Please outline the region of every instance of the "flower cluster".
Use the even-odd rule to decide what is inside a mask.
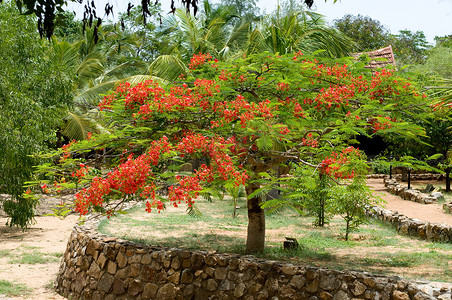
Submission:
[[[80,168],[77,171],[73,172],[72,172],[71,176],[78,179],[77,180],[79,183],[81,179],[82,178],[86,176],[86,175],[89,171],[89,167],[82,163],[79,164]]]
[[[331,86],[326,89],[322,88],[317,96],[314,101],[315,107],[319,110],[325,108],[329,111],[333,106],[338,108],[342,105],[347,106],[349,101],[355,94],[354,88],[348,84],[343,86]]]
[[[212,126],[215,127],[221,126],[226,123],[230,123],[236,120],[240,120],[240,124],[242,128],[246,127],[249,121],[250,121],[257,117],[261,117],[265,119],[268,119],[273,117],[270,107],[270,101],[267,99],[259,103],[251,102],[246,101],[242,95],[238,95],[234,100],[227,102],[219,102],[215,103],[214,111],[219,112],[221,120],[212,122]]]
[[[156,199],[154,178],[155,176],[152,172],[152,167],[159,164],[164,153],[176,152],[181,157],[199,153],[210,157],[212,164],[208,167],[203,165],[195,172],[194,176],[177,176],[175,185],[169,187],[168,194],[168,199],[175,207],[183,201],[190,206],[202,189],[202,185],[216,180],[231,180],[237,185],[244,184],[248,177],[246,172],[238,170],[234,165],[232,159],[228,154],[229,142],[220,137],[211,138],[198,134],[187,133],[177,144],[172,145],[165,136],[154,142],[145,153],[135,158],[131,155],[122,163],[104,177],[98,176],[93,179],[90,186],[79,191],[76,195],[76,210],[81,214],[87,214],[89,206],[103,206],[104,196],[114,193],[133,195],[138,193],[141,197],[151,199],[146,202],[146,210],[150,211],[154,206],[159,210],[163,208],[161,201]]]
[[[320,173],[334,177],[337,179],[339,178],[344,179],[348,178],[352,178],[355,176],[355,172],[349,168],[354,158],[360,157],[359,149],[358,149],[351,146],[344,149],[339,153],[333,152],[322,161],[320,165]]]
[[[381,117],[381,115],[380,114],[378,119],[374,118],[370,120],[370,125],[372,128],[374,133],[378,131],[388,129],[392,127],[392,122],[396,122],[396,120],[395,118],[385,117]]]
[[[302,140],[302,146],[308,146],[313,148],[317,148],[319,146],[318,141],[317,139],[313,138],[312,134],[310,131]]]
[[[208,61],[212,60],[212,56],[209,53],[205,54],[199,52],[199,54],[194,54],[191,59],[189,65],[189,69],[193,70],[203,65]]]

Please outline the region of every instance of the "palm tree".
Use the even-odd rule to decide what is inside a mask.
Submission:
[[[263,18],[255,27],[249,36],[246,52],[248,54],[266,51],[283,54],[290,53],[294,53],[299,51],[307,53],[312,53],[317,51],[319,55],[330,57],[337,57],[348,56],[354,49],[354,44],[350,39],[340,32],[333,28],[326,25],[323,16],[319,14],[302,10],[289,10],[283,13],[279,6],[276,12]]]
[[[64,40],[60,41],[55,37],[51,38],[54,52],[65,67],[65,71],[74,75],[76,95],[73,101],[73,108],[64,119],[65,123],[61,130],[62,134],[71,139],[81,140],[86,139],[89,132],[97,132],[103,129],[95,122],[99,112],[95,109],[100,99],[99,95],[104,94],[111,90],[122,81],[137,82],[148,79],[150,76],[136,74],[144,74],[148,64],[134,58],[135,42],[133,35],[125,35],[112,26],[101,27],[99,32],[100,40],[95,44],[93,30],[87,28],[82,39],[72,44]]]

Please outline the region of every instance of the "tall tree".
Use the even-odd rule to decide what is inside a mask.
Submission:
[[[358,51],[372,51],[387,46],[390,39],[389,30],[385,27],[377,20],[375,20],[367,16],[347,14],[340,19],[334,20],[334,27],[356,42],[358,47]]]
[[[422,129],[405,121],[406,115],[421,110],[424,99],[409,80],[387,70],[371,74],[361,62],[337,61],[298,53],[280,56],[266,52],[227,62],[217,61],[207,54],[195,54],[191,60],[189,72],[180,78],[181,82],[162,87],[152,80],[133,86],[125,83],[104,98],[99,107],[103,112],[104,126],[109,128],[109,133],[94,135],[88,140],[68,145],[50,155],[57,164],[40,166],[39,171],[49,176],[36,184],[55,183],[47,191],[54,192],[69,188],[83,188],[76,194],[75,209],[83,215],[92,209],[110,214],[122,203],[135,199],[145,201],[147,211],[164,209],[164,202],[176,206],[184,202],[191,208],[196,205],[195,197],[213,195],[219,186],[246,185],[248,216],[247,253],[263,251],[265,242],[265,215],[262,206],[267,191],[277,187],[284,188],[283,182],[293,180],[289,177],[279,178],[273,169],[290,161],[311,167],[316,176],[322,175],[345,180],[357,175],[356,162],[361,156],[358,150],[349,146],[356,134],[389,133],[412,137],[423,133]],[[194,158],[202,159],[205,163],[189,174],[180,171],[180,167]],[[99,158],[85,155],[85,159],[76,153],[86,153],[92,150],[106,149],[104,164],[99,170]],[[158,191],[162,191],[167,197],[160,196]]]
[[[62,66],[47,43],[39,39],[39,35],[34,25],[35,19],[31,17],[24,17],[19,15],[16,8],[7,3],[1,3],[0,8],[0,123],[2,127],[0,131],[0,193],[8,195],[7,199],[1,202],[3,209],[10,215],[9,224],[25,227],[30,224],[33,215],[34,201],[23,197],[23,183],[31,179],[34,164],[41,162],[33,156],[55,144],[56,138],[56,132],[61,122],[61,115],[65,114],[66,109],[72,98],[72,86],[70,78],[65,74]]]
[[[319,14],[303,10],[284,10],[280,7],[273,13],[264,17],[253,29],[250,33],[248,43],[245,50],[246,53],[258,53],[264,51],[283,54],[301,51],[304,53],[313,53],[318,51],[319,55],[330,57],[339,57],[348,56],[354,48],[354,43],[346,36],[334,28],[327,26],[323,16]]]
[[[426,39],[425,34],[421,31],[412,32],[408,30],[401,30],[398,34],[390,36],[390,42],[393,47],[395,57],[397,61],[398,65],[415,64],[420,64],[424,63],[427,56],[427,51],[430,47]]]

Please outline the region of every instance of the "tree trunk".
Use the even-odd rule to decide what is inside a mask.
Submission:
[[[451,168],[447,168],[446,171],[445,177],[446,181],[446,187],[445,191],[448,192],[452,191],[451,190],[451,181],[450,176]]]
[[[263,252],[265,243],[265,215],[263,210],[260,205],[262,201],[258,196],[254,196],[254,197],[247,200],[248,216],[248,225],[246,247],[246,252],[247,254],[259,252]],[[260,188],[259,184],[251,183],[246,186],[246,191],[247,195],[251,195],[255,191]]]

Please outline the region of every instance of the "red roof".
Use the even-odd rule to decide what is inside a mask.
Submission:
[[[352,54],[353,57],[357,58],[357,59],[363,55],[367,55],[368,57],[372,59],[366,66],[366,68],[375,69],[379,68],[383,68],[387,65],[390,64],[396,66],[394,56],[391,45],[387,47],[376,50],[368,52],[356,53]]]

